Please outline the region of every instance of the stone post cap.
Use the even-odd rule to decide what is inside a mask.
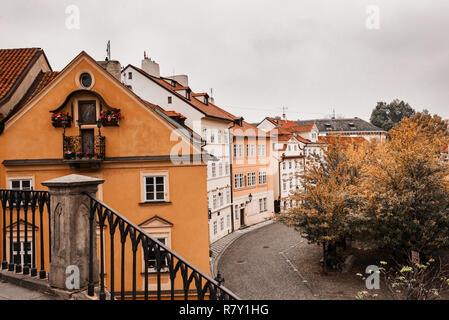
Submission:
[[[76,174],[68,175],[49,180],[40,183],[44,186],[49,187],[75,187],[82,186],[97,185],[101,184],[105,182],[105,180]]]

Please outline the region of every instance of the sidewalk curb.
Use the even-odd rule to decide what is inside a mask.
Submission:
[[[224,246],[223,248],[218,254],[212,262],[211,269],[211,277],[214,278],[217,276],[217,271],[218,262],[223,254],[231,244],[241,237],[246,234],[264,227],[270,225],[275,222],[272,218],[268,220],[260,222],[257,224],[250,226],[250,228],[253,227],[253,229],[241,233]]]

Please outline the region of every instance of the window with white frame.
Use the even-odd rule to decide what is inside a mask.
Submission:
[[[14,264],[27,265],[31,265],[32,257],[32,248],[31,243],[30,241],[24,242],[26,241],[19,241],[21,242],[14,241],[13,244],[13,262]]]
[[[292,169],[292,162],[290,161],[288,161],[289,167],[289,169]]]
[[[258,147],[258,156],[261,157],[265,157],[266,155],[266,145],[264,144],[259,144]]]
[[[220,231],[223,231],[224,229],[224,217],[221,217],[220,220]]]
[[[266,184],[267,182],[266,172],[265,171],[261,171],[260,173],[259,171],[259,184]]]
[[[229,228],[231,224],[230,221],[230,217],[231,216],[227,215],[227,227]]]
[[[247,156],[250,157],[255,157],[255,144],[247,144]]]
[[[234,147],[234,157],[237,158],[242,158],[243,156],[243,144],[235,144]]]
[[[263,212],[267,211],[267,198],[260,198],[259,201],[259,212]]]
[[[239,206],[237,203],[234,207],[234,215],[236,220],[239,220]]]
[[[159,247],[159,253],[157,251],[156,246],[151,246],[149,247],[147,264],[148,268],[148,272],[157,272],[158,269],[157,260],[159,254],[160,272],[167,272],[168,270],[168,256],[164,254],[166,250],[161,247]],[[156,237],[156,239],[164,245],[167,245],[167,237]]]
[[[223,164],[220,162],[218,166],[219,170],[218,171],[218,176],[222,176],[223,174]]]
[[[224,196],[223,192],[219,192],[219,200],[220,206],[221,208],[224,204]]]
[[[224,139],[223,143],[226,144],[230,143],[229,142],[229,135],[227,130],[225,130],[224,133]]]
[[[212,178],[216,177],[216,165],[213,161],[211,164],[211,174]]]
[[[215,236],[217,233],[217,221],[214,221],[213,224],[213,232]]]
[[[213,209],[216,209],[217,207],[217,195],[215,194],[214,193],[212,198],[213,200]]]
[[[231,194],[230,189],[227,189],[226,192],[226,202],[228,205],[231,201]]]
[[[211,129],[210,132],[210,143],[215,143],[215,133],[213,129]]]
[[[144,200],[145,202],[164,201],[168,201],[167,175],[145,175],[144,178]]]
[[[32,179],[16,179],[13,178],[9,179],[10,184],[10,188],[16,190],[32,190]]]
[[[254,172],[249,172],[247,175],[247,184],[248,186],[252,186],[256,185],[256,173]]]
[[[218,130],[217,137],[217,141],[220,145],[222,142],[222,130]]]
[[[287,188],[286,182],[284,180],[283,182],[283,190],[285,191]]]
[[[237,188],[235,189],[244,187],[244,176],[241,172],[240,174],[234,174],[234,187]]]
[[[229,173],[229,168],[230,170],[229,166],[229,163],[227,162],[225,162],[225,175],[228,175]]]
[[[282,167],[285,171],[286,167],[286,164],[284,160],[282,163]]]
[[[202,136],[203,140],[207,141],[207,135],[208,131],[205,127],[202,131],[203,133],[203,138]]]

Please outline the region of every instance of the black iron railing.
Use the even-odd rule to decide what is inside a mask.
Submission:
[[[90,253],[88,294],[93,296],[96,281],[95,268],[95,249],[98,248],[99,256],[98,268],[99,274],[99,298],[103,300],[107,299],[132,299],[159,300],[163,299],[226,300],[238,299],[232,292],[221,286],[214,280],[193,266],[162,243],[148,235],[146,232],[94,197],[86,193],[90,198],[91,202],[90,215]],[[94,241],[97,241],[98,246],[94,246]],[[96,233],[98,239],[93,239]]]
[[[96,160],[104,160],[105,156],[105,137],[100,135],[94,136],[93,141],[83,141],[83,136],[67,136],[63,135],[63,155],[64,159],[69,160],[87,160],[91,159]]]
[[[10,190],[0,189],[0,197],[2,209],[0,219],[2,234],[1,238],[2,244],[2,269],[6,269],[27,275],[36,276],[39,274],[40,279],[46,278],[47,274],[48,266],[51,260],[50,245],[51,247],[50,232],[50,194],[46,191],[40,191]]]

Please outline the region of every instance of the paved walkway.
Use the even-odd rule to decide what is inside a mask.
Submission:
[[[273,220],[269,220],[250,226],[246,228],[237,230],[230,234],[216,241],[209,246],[212,252],[211,263],[210,261],[211,269],[211,274],[215,277],[217,273],[216,265],[221,255],[226,249],[230,245],[237,239],[243,235],[247,233],[273,223]]]
[[[55,298],[49,295],[44,294],[40,292],[31,290],[9,283],[0,281],[0,300],[54,300]]]
[[[243,299],[248,299],[303,300],[318,299],[317,295],[311,288],[307,281],[300,273],[294,262],[288,257],[289,251],[298,251],[300,243],[306,242],[293,228],[289,228],[279,223],[274,223],[246,234],[229,246],[221,256],[218,263],[218,268],[225,280],[224,285]]]

